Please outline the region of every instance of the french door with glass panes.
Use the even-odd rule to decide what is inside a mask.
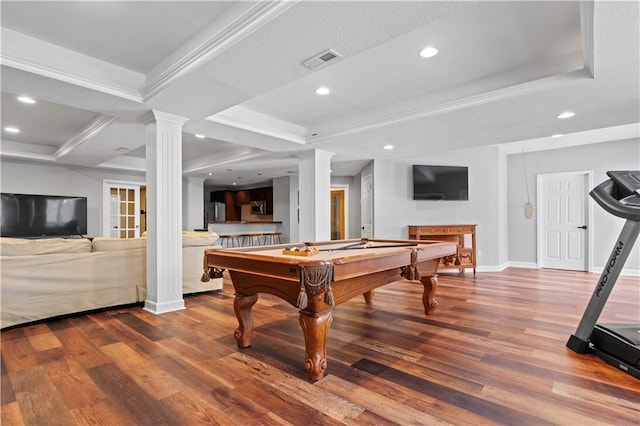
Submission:
[[[103,235],[108,237],[125,239],[130,238],[136,238],[140,237],[140,186],[135,184],[130,184],[118,182],[111,182],[105,181],[104,187],[104,193],[105,199],[104,204]]]

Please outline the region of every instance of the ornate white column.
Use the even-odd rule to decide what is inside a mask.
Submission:
[[[147,200],[147,292],[144,309],[156,314],[184,309],[182,274],[182,125],[188,119],[156,111],[152,111],[143,117],[146,132]]]
[[[302,242],[330,241],[330,209],[331,205],[330,192],[330,160],[334,153],[320,150],[311,150],[298,155],[299,163],[299,239]]]

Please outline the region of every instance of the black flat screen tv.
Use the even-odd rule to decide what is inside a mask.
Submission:
[[[0,235],[4,237],[31,238],[81,236],[87,233],[87,198],[74,196],[33,195],[28,194],[1,193],[0,210]]]
[[[412,171],[413,185],[413,200],[468,200],[468,167],[458,166],[424,165],[413,165]]]

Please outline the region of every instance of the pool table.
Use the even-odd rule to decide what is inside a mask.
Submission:
[[[367,303],[371,303],[374,289],[381,286],[404,278],[421,282],[424,288],[422,299],[426,315],[432,314],[438,304],[434,298],[437,284],[436,272],[441,258],[456,255],[456,244],[447,242],[402,240],[361,239],[324,242],[230,248],[205,249],[204,260],[207,274],[219,276],[224,270],[228,270],[235,290],[234,309],[239,325],[233,334],[240,348],[250,346],[253,327],[251,309],[258,299],[258,293],[272,294],[299,308],[299,320],[305,340],[305,367],[311,380],[318,380],[322,378],[327,367],[326,342],[332,319],[332,308],[362,294]]]

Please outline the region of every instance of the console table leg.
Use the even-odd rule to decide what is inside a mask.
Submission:
[[[420,281],[423,285],[424,289],[423,296],[423,305],[425,310],[425,314],[429,315],[433,314],[438,304],[435,298],[435,294],[437,289],[437,275],[431,275],[433,276],[422,277]]]
[[[331,310],[318,313],[314,313],[306,311],[300,311],[299,321],[302,329],[305,341],[305,368],[308,372],[308,377],[312,380],[316,381],[322,378],[327,367],[326,345],[328,334],[332,321],[332,314]]]
[[[234,332],[234,337],[236,340],[239,347],[244,348],[249,347],[253,330],[253,323],[251,311],[252,306],[258,301],[258,294],[248,295],[235,294],[234,303],[234,311],[239,323],[239,327]]]

